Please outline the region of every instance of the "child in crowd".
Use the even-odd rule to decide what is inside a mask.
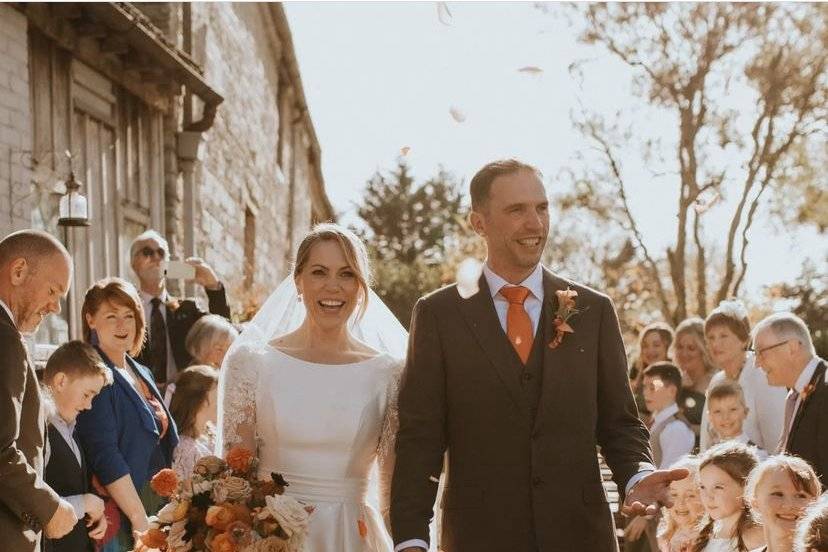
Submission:
[[[692,452],[695,444],[695,436],[689,424],[680,412],[676,400],[681,388],[681,373],[676,366],[668,362],[656,362],[644,370],[643,389],[646,407],[653,415],[650,431],[650,442],[656,467],[662,468],[675,463],[679,458]]]
[[[107,527],[103,500],[90,492],[90,474],[81,448],[75,436],[76,417],[81,411],[90,409],[92,400],[104,386],[112,383],[111,373],[92,346],[80,341],[71,341],[57,348],[47,362],[43,377],[47,396],[51,397],[55,411],[50,415],[47,433],[49,447],[45,460],[44,480],[73,506],[79,521],[70,533],[59,539],[46,539],[43,546],[46,552],[90,552],[95,549],[93,541],[104,537]]]
[[[753,470],[746,486],[746,498],[756,519],[763,524],[766,543],[765,552],[791,552],[793,548],[793,540],[797,525],[807,507],[818,499],[822,489],[820,481],[813,469],[807,462],[798,457],[786,455],[776,455],[767,459]]]
[[[797,526],[794,544],[794,552],[828,552],[828,495],[823,495],[820,499],[808,508]]]
[[[171,399],[170,410],[178,428],[180,441],[173,454],[173,468],[181,479],[190,478],[194,466],[199,459],[213,453],[212,436],[208,430],[209,424],[215,424],[217,411],[217,395],[218,371],[207,365],[196,365],[188,368],[178,375],[176,387]]]
[[[690,471],[690,475],[684,479],[671,482],[669,488],[670,496],[673,502],[673,506],[662,510],[663,514],[658,533],[659,552],[689,552],[698,536],[698,525],[704,513],[696,481],[699,462],[697,458],[692,456],[686,456],[670,466],[670,469],[685,468]]]
[[[699,535],[693,548],[693,552],[748,552],[764,545],[763,529],[752,520],[749,507],[744,497],[745,484],[750,473],[759,462],[753,448],[733,441],[719,444],[707,450],[700,458],[698,481],[703,504],[706,512]]]
[[[743,390],[737,381],[725,380],[714,385],[708,392],[706,405],[710,422],[717,436],[714,444],[730,441],[735,441],[755,448],[754,443],[750,440],[743,428],[746,419],[749,413],[745,400]],[[756,452],[760,460],[767,458],[767,452],[757,448]]]

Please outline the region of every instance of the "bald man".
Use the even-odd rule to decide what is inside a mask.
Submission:
[[[60,538],[69,532],[77,522],[73,508],[43,481],[43,473],[46,420],[37,379],[23,340],[23,335],[34,333],[45,317],[60,312],[60,300],[66,296],[72,275],[71,257],[61,243],[48,233],[32,230],[24,230],[7,235],[0,243],[0,534],[3,540],[2,549],[23,552],[40,550],[41,530],[50,538]]]

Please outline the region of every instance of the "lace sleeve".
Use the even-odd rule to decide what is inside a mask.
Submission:
[[[183,436],[174,450],[172,468],[181,480],[191,478],[193,469],[196,463],[202,455],[199,450],[196,442],[192,437]]]
[[[250,346],[242,346],[231,352],[222,369],[220,389],[221,393],[218,424],[219,434],[216,441],[217,455],[222,456],[235,445],[241,445],[258,454],[256,443],[256,392],[258,376],[257,365],[257,356]]]
[[[395,448],[396,434],[399,426],[398,403],[398,397],[400,381],[404,364],[396,361],[391,368],[392,374],[390,375],[386,393],[387,398],[385,414],[377,452],[379,480],[379,500],[380,510],[387,528],[390,532],[390,522],[389,517],[390,505],[391,480],[393,475],[395,460]]]

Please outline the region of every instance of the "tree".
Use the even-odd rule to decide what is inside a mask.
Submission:
[[[632,69],[636,93],[652,109],[674,118],[677,130],[670,159],[658,160],[658,153],[665,150],[658,139],[647,132],[649,120],[625,125],[618,113],[613,120],[585,109],[573,118],[576,126],[596,148],[597,157],[570,171],[576,189],[564,201],[622,229],[633,246],[665,320],[675,324],[687,317],[690,291],[695,291],[695,312],[706,316],[708,305],[738,294],[748,269],[746,255],[752,227],[764,199],[803,173],[803,157],[796,153],[808,150],[811,143],[823,144],[828,128],[828,47],[828,6],[819,4],[644,3],[591,3],[575,6],[586,25],[579,39],[606,51]],[[649,248],[630,207],[628,178],[619,150],[634,137],[641,137],[643,158],[654,165],[662,163],[669,182],[678,189],[673,243],[663,254]],[[718,282],[711,282],[709,245],[703,239],[704,220],[711,206],[732,193],[735,197],[721,253],[723,266]],[[736,108],[726,102],[730,90],[739,86],[751,91],[756,101]],[[572,71],[580,71],[584,62],[575,62]]]
[[[362,202],[356,211],[368,228],[355,230],[366,242],[373,260],[375,276],[375,291],[404,326],[408,327],[413,307],[419,297],[439,287],[446,277],[445,266],[450,259],[448,251],[456,246],[464,224],[463,217],[464,206],[459,184],[451,174],[442,169],[433,177],[417,186],[406,163],[401,158],[391,175],[377,171],[367,183]]]
[[[794,283],[781,283],[766,287],[768,296],[773,300],[786,302],[789,310],[804,320],[810,330],[817,354],[822,358],[828,357],[828,275],[818,270],[814,263],[809,262],[804,265],[801,274]]]

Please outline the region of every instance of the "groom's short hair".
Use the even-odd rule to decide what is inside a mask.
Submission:
[[[487,164],[483,167],[475,174],[470,183],[470,191],[472,206],[472,210],[477,211],[484,207],[488,201],[491,187],[494,180],[499,177],[505,175],[513,174],[522,170],[528,170],[533,172],[542,178],[542,172],[536,167],[513,158],[494,161]]]

